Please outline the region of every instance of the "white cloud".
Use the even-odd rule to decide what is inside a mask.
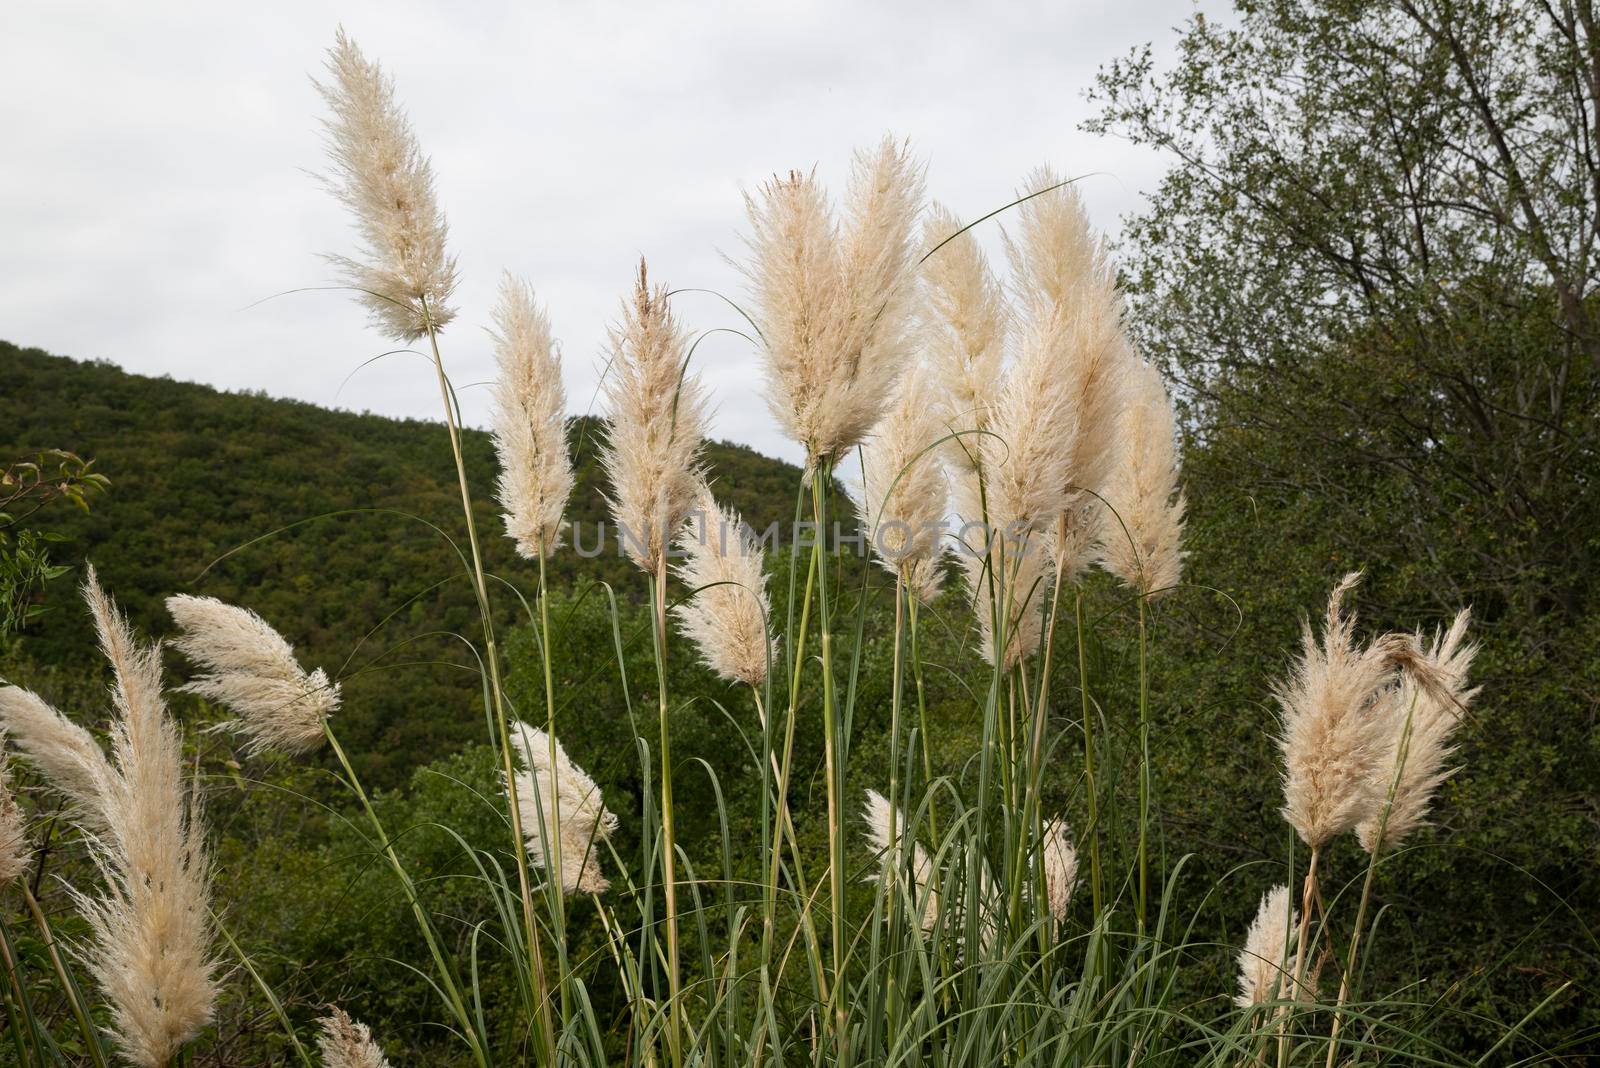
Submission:
[[[1079,132],[1096,66],[1151,38],[1163,44],[1190,9],[1184,0],[979,5],[923,3],[560,3],[469,5],[358,2],[333,13],[305,0],[263,6],[37,3],[12,10],[0,46],[0,122],[9,134],[0,192],[8,223],[5,285],[0,287],[0,337],[82,358],[107,358],[128,369],[397,415],[433,417],[439,400],[428,368],[415,358],[383,359],[339,386],[364,360],[388,347],[343,293],[309,292],[263,297],[329,281],[319,253],[344,250],[350,237],[341,211],[310,174],[321,167],[320,104],[309,84],[338,21],[392,73],[435,168],[462,268],[461,317],[446,339],[446,359],[458,384],[483,381],[491,372],[483,324],[502,268],[527,276],[549,308],[564,348],[573,410],[589,409],[608,323],[640,253],[669,284],[738,294],[739,279],[718,252],[738,253],[742,190],[780,169],[815,166],[840,188],[851,149],[891,131],[909,138],[929,163],[929,191],[968,218],[1004,203],[1029,169],[1047,160],[1069,173],[1100,172],[1083,186],[1097,221],[1109,229],[1155,181],[1160,162],[1146,152]],[[792,458],[798,450],[781,439],[760,398],[760,365],[743,341],[718,334],[698,350],[699,367],[719,402],[713,433]],[[678,308],[693,327],[739,326],[737,315],[712,296],[683,295]],[[463,393],[469,422],[481,422],[486,391]]]

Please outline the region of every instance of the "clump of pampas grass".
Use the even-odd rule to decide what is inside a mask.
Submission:
[[[105,800],[114,773],[99,744],[88,730],[74,723],[35,694],[19,687],[0,687],[0,727],[39,770],[51,788],[64,797],[71,806],[65,814],[71,820],[96,833],[105,829]]]
[[[879,564],[905,581],[908,590],[924,604],[935,598],[942,584],[944,547],[942,536],[949,496],[949,483],[935,446],[945,434],[942,415],[928,376],[915,369],[900,382],[893,406],[861,447],[862,480],[850,488]]]
[[[1464,640],[1470,620],[1470,610],[1462,609],[1449,628],[1424,650],[1416,637],[1407,643],[1416,649],[1416,655],[1407,660],[1421,667],[1402,671],[1400,679],[1383,694],[1380,716],[1385,737],[1374,786],[1377,792],[1372,810],[1355,829],[1361,846],[1368,851],[1393,848],[1424,823],[1436,789],[1455,772],[1444,766],[1454,751],[1450,737],[1479,690],[1467,687],[1467,676],[1478,647]],[[1387,793],[1393,784],[1392,802]]]
[[[343,1010],[335,1007],[325,1016],[317,1020],[322,1032],[318,1037],[318,1045],[325,1068],[389,1068],[389,1063],[373,1040],[369,1028],[364,1024],[354,1020]]]
[[[864,438],[882,418],[909,353],[909,331],[916,259],[915,225],[923,200],[923,174],[906,147],[886,137],[875,149],[857,152],[847,195],[845,219],[841,226],[815,172],[774,178],[747,200],[749,261],[742,267],[751,285],[755,314],[766,357],[769,405],[786,432],[806,449],[808,472],[835,461]]]
[[[292,644],[255,612],[208,597],[178,595],[168,598],[166,605],[181,631],[172,644],[203,671],[182,689],[229,708],[239,718],[230,725],[246,738],[245,749],[253,755],[271,748],[298,755],[314,751],[325,741],[325,722],[340,706],[340,688],[319,668],[307,673],[296,660]]]
[[[10,788],[9,775],[9,758],[3,747],[4,735],[0,731],[0,892],[24,876],[30,867],[32,852],[29,842],[25,817]]]
[[[1354,638],[1355,614],[1343,611],[1343,600],[1360,581],[1359,571],[1344,576],[1330,596],[1320,644],[1309,622],[1304,629],[1301,653],[1288,678],[1275,688],[1283,716],[1279,745],[1284,758],[1282,815],[1314,851],[1334,837],[1352,830],[1373,813],[1374,791],[1392,733],[1382,698],[1391,676],[1391,661],[1384,649],[1376,645],[1359,646]]]
[[[1274,999],[1289,997],[1291,988],[1298,991],[1297,1000],[1313,1000],[1316,995],[1314,985],[1303,978],[1298,986],[1285,967],[1290,952],[1294,947],[1294,932],[1299,921],[1287,885],[1277,885],[1263,895],[1257,914],[1248,930],[1244,946],[1238,955],[1239,991],[1235,999],[1236,1005],[1247,1009]]]
[[[879,860],[879,880],[890,881],[899,860],[900,840],[905,836],[906,825],[903,814],[881,793],[868,789],[863,813],[866,824],[868,841]],[[933,930],[939,914],[939,892],[931,856],[920,843],[912,842],[911,856],[912,901],[921,906],[920,924],[923,930]]]
[[[631,299],[625,302],[622,323],[611,331],[613,358],[604,389],[611,404],[611,422],[601,459],[614,489],[609,504],[625,552],[638,567],[654,576],[664,573],[670,540],[695,503],[703,480],[697,463],[707,416],[703,389],[697,377],[687,373],[688,336],[670,310],[666,288],[650,286],[642,259]]]
[[[316,84],[332,115],[324,122],[334,171],[328,184],[352,212],[361,245],[361,258],[331,257],[351,287],[357,290],[375,325],[397,340],[413,341],[452,321],[455,311],[448,305],[457,281],[455,260],[447,251],[447,225],[436,200],[432,169],[394,95],[392,80],[340,30],[327,61],[328,82]]]
[[[512,741],[523,766],[516,776],[516,792],[529,858],[536,867],[546,869],[553,863],[559,864],[562,893],[576,892],[599,893],[606,891],[610,882],[601,874],[597,852],[600,842],[611,836],[618,824],[617,817],[605,808],[600,789],[588,775],[568,758],[560,743],[541,730],[519,721],[511,723]],[[552,847],[547,843],[546,827],[559,828],[559,837]]]
[[[499,373],[494,392],[493,433],[501,469],[497,489],[507,533],[523,557],[533,560],[559,546],[563,511],[575,483],[565,435],[565,398],[559,356],[545,312],[537,305],[530,287],[507,274],[494,314],[494,341]]]
[[[1126,405],[1120,416],[1116,464],[1111,469],[1104,490],[1107,513],[1102,520],[1100,564],[1143,596],[1152,596],[1173,587],[1179,582],[1183,553],[1181,547],[1185,500],[1177,484],[1178,464],[1175,440],[1175,421],[1171,401],[1157,369],[1138,359],[1133,364]]]
[[[673,607],[673,614],[698,650],[703,662],[721,678],[758,687],[765,681],[776,642],[768,637],[770,607],[763,553],[737,512],[718,505],[708,487],[702,487],[696,514],[689,517],[680,528],[677,543],[684,556],[675,571],[680,581],[693,592],[692,597]]]
[[[103,784],[104,829],[90,839],[92,853],[106,880],[99,896],[72,892],[93,933],[85,954],[90,969],[111,1002],[113,1030],[124,1056],[143,1068],[163,1068],[211,1018],[217,994],[216,962],[211,953],[210,872],[197,785],[184,774],[181,740],[162,697],[160,645],[140,645],[89,567],[83,588],[101,645],[114,673],[111,743],[115,766]]]

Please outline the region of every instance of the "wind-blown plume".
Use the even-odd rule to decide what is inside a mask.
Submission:
[[[318,1021],[322,1031],[318,1038],[318,1044],[325,1068],[389,1068],[389,1063],[371,1036],[370,1030],[365,1024],[355,1021],[342,1009],[332,1008],[329,1014]]]
[[[113,772],[100,746],[87,730],[71,721],[32,692],[13,686],[0,688],[0,727],[44,775],[49,785],[68,800],[72,806],[66,816],[93,832],[98,833],[105,828],[105,799]]]
[[[1056,816],[1045,825],[1042,843],[1042,860],[1047,902],[1050,913],[1058,923],[1064,920],[1077,879],[1078,859],[1065,820]]]
[[[930,250],[922,268],[924,301],[920,324],[920,339],[942,392],[946,429],[958,435],[947,444],[944,455],[954,470],[975,474],[983,430],[989,425],[1003,378],[1010,307],[975,238],[948,209],[935,203],[923,228],[925,246]]]
[[[886,137],[874,150],[857,152],[848,192],[844,226],[837,224],[828,197],[813,173],[776,177],[747,199],[749,262],[742,267],[751,284],[756,319],[766,356],[769,406],[789,435],[807,449],[807,471],[833,461],[862,440],[883,415],[910,349],[908,329],[914,292],[915,244],[913,231],[923,198],[922,170],[905,147]]]
[[[333,114],[324,122],[334,171],[328,182],[336,196],[350,208],[360,240],[360,259],[332,257],[350,286],[360,291],[374,323],[397,341],[413,341],[451,321],[456,313],[448,304],[456,284],[456,262],[447,252],[447,225],[436,201],[431,164],[421,151],[408,119],[394,98],[393,82],[340,30],[327,61],[328,82],[315,84]]]
[[[508,274],[503,281],[499,301],[494,313],[496,329],[493,335],[499,372],[494,395],[493,422],[494,439],[501,469],[496,487],[507,532],[524,558],[533,559],[559,546],[562,514],[575,482],[565,436],[565,398],[559,357],[546,315],[536,303],[531,289]]]
[[[24,876],[30,866],[32,853],[29,843],[24,815],[10,789],[8,757],[3,748],[4,734],[0,731],[0,892]]]
[[[1275,998],[1288,998],[1294,981],[1289,969],[1283,966],[1290,960],[1299,914],[1293,907],[1287,885],[1277,885],[1263,895],[1257,914],[1248,931],[1245,944],[1238,956],[1239,974],[1239,991],[1235,999],[1237,1006],[1247,1009]],[[1301,981],[1298,1000],[1313,1000],[1316,995],[1314,980],[1307,978]]]
[[[654,575],[664,568],[670,539],[695,503],[703,479],[697,463],[706,421],[704,393],[698,378],[687,373],[687,335],[670,311],[665,287],[650,288],[642,259],[631,301],[624,302],[623,322],[611,331],[613,358],[605,386],[612,410],[610,428],[601,458],[612,485],[611,510],[623,548],[638,567]]]
[[[880,863],[878,879],[886,879],[898,861],[899,840],[905,835],[905,818],[886,797],[876,791],[868,789],[863,813],[867,826],[868,840]],[[911,859],[912,901],[922,905],[921,924],[923,930],[933,930],[939,911],[939,894],[931,857],[920,843],[913,842]],[[891,835],[891,822],[895,825]]]
[[[163,704],[160,644],[138,645],[126,621],[97,583],[94,569],[89,567],[83,590],[114,676],[111,739],[115,768],[107,783],[104,804],[106,830],[90,842],[107,884],[97,897],[73,891],[74,899],[90,924],[93,939],[85,954],[90,969],[111,1002],[114,1033],[125,1057],[144,1068],[162,1068],[211,1019],[217,992],[209,915],[210,877],[197,784],[184,776],[181,739]]]
[[[771,655],[775,652],[776,640],[769,640],[767,625],[771,614],[763,552],[737,513],[716,503],[709,488],[702,486],[697,513],[689,517],[680,529],[677,541],[684,558],[675,570],[680,581],[695,593],[672,610],[687,636],[694,642],[704,663],[721,678],[759,686],[767,677]]]
[[[245,737],[245,750],[253,755],[271,748],[298,755],[314,751],[325,741],[324,722],[340,706],[340,688],[319,668],[307,674],[297,661],[291,644],[255,612],[208,597],[177,595],[169,598],[165,604],[181,631],[171,644],[204,671],[181,689],[227,707],[238,717],[231,726]]]
[[[936,596],[943,582],[942,564],[945,547],[942,538],[949,496],[949,483],[934,446],[947,433],[928,376],[916,369],[902,379],[894,405],[862,446],[862,483],[849,487],[879,563],[892,573],[904,578],[911,593],[925,604]]]
[[[1175,443],[1175,421],[1171,402],[1158,371],[1148,363],[1135,360],[1128,403],[1120,416],[1118,458],[1103,489],[1109,513],[1103,518],[1100,557],[1103,566],[1141,594],[1148,597],[1177,585],[1182,561],[1181,541],[1185,502],[1177,483],[1178,465]]]
[[[1403,671],[1400,681],[1386,692],[1379,713],[1387,736],[1374,787],[1377,792],[1376,810],[1357,826],[1357,836],[1364,850],[1392,849],[1424,823],[1436,789],[1455,772],[1444,765],[1454,751],[1450,737],[1479,690],[1467,688],[1467,677],[1478,646],[1464,642],[1471,610],[1462,609],[1444,635],[1437,635],[1431,647],[1418,653],[1430,685],[1419,682],[1414,671]],[[1390,784],[1394,785],[1392,804],[1384,817]],[[1420,639],[1412,638],[1415,645],[1421,647]]]
[[[535,867],[545,869],[559,861],[562,893],[602,893],[610,883],[600,874],[598,845],[617,829],[617,817],[605,808],[600,789],[583,770],[571,762],[559,742],[543,731],[517,720],[511,724],[512,740],[524,767],[516,775],[516,792],[529,858]],[[554,850],[547,853],[545,828],[560,828]]]
[[[1279,745],[1284,757],[1284,817],[1313,850],[1335,836],[1351,830],[1372,814],[1375,799],[1374,782],[1379,774],[1390,733],[1380,700],[1390,676],[1390,660],[1381,648],[1356,646],[1353,635],[1356,616],[1342,612],[1342,600],[1360,581],[1360,572],[1347,574],[1331,593],[1320,646],[1309,623],[1304,628],[1302,652],[1288,679],[1275,688],[1283,716]]]

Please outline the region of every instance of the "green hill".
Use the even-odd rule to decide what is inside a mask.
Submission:
[[[368,631],[353,663],[379,665],[348,680],[344,731],[374,783],[393,784],[415,763],[414,754],[450,751],[482,736],[482,721],[433,711],[474,705],[478,687],[457,643],[423,634],[441,629],[473,634],[473,599],[464,572],[444,533],[464,539],[448,435],[439,423],[323,409],[312,404],[127,373],[107,362],[82,362],[0,342],[0,457],[14,458],[54,446],[94,458],[113,486],[90,513],[53,508],[49,525],[72,538],[62,556],[91,560],[137,624],[160,633],[168,629],[161,600],[174,591],[197,592],[247,604],[267,617],[304,650],[310,662],[337,666]],[[705,451],[719,496],[759,528],[785,517],[798,469],[738,445],[716,442]],[[488,434],[467,429],[464,446],[488,568],[529,586],[533,567],[515,555],[493,503],[494,456]],[[63,580],[51,589],[56,608],[43,617],[24,645],[34,663],[99,672],[90,632]],[[587,531],[585,549],[604,514],[596,419],[576,419],[570,430],[579,477],[568,517]],[[552,584],[570,588],[580,579],[610,582],[622,597],[640,592],[637,574],[609,541],[597,559],[561,553],[551,560]],[[502,624],[514,622],[515,598],[501,597]]]

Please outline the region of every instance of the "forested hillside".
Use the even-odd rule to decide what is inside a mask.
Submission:
[[[441,424],[322,409],[309,404],[130,374],[109,363],[76,361],[0,342],[0,455],[9,462],[46,448],[64,448],[94,460],[113,486],[92,511],[52,509],[48,526],[70,538],[56,557],[92,561],[139,625],[160,633],[168,626],[161,603],[172,592],[193,592],[249,604],[283,628],[314,662],[345,667],[346,724],[361,770],[381,786],[399,783],[421,753],[435,754],[481,738],[481,720],[440,710],[464,708],[478,691],[459,645],[437,635],[474,627],[471,588],[449,537],[464,541],[449,441]],[[759,530],[789,514],[798,470],[738,445],[711,444],[705,454],[718,492]],[[26,638],[26,654],[37,664],[99,676],[99,665],[68,577],[50,590],[52,606]],[[492,494],[495,458],[486,433],[467,430],[464,445],[488,567],[526,586],[533,575],[504,536]],[[569,427],[579,481],[567,513],[593,552],[598,524],[605,515],[595,421],[579,419]],[[551,559],[551,583],[567,590],[588,582],[611,582],[623,598],[643,595],[609,531],[603,554],[585,559],[566,551]],[[515,622],[519,604],[504,597],[502,625]]]

